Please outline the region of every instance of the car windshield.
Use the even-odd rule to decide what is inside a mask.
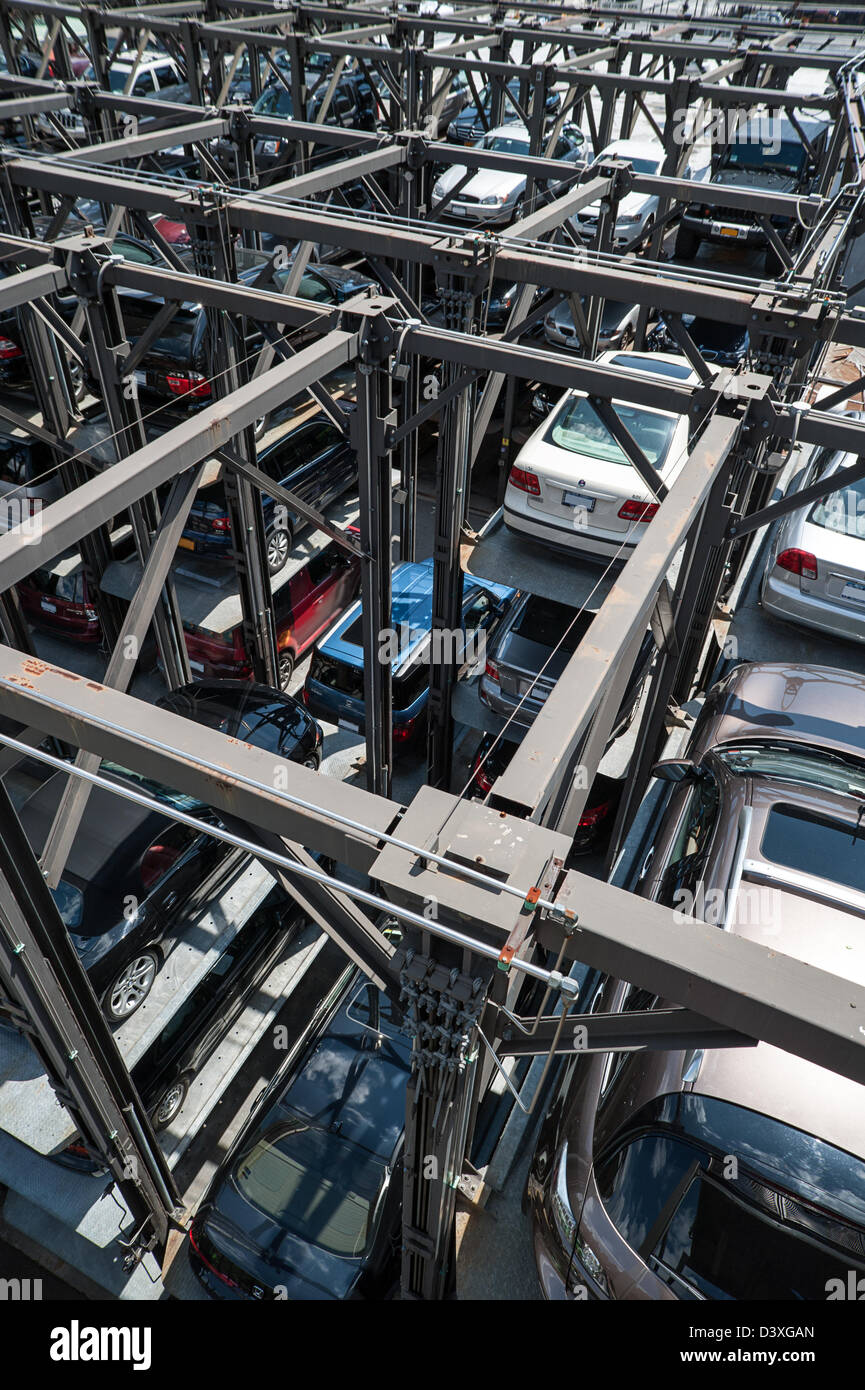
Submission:
[[[367,1247],[375,1201],[385,1173],[385,1165],[336,1133],[313,1126],[300,1116],[292,1116],[288,1124],[259,1137],[238,1162],[233,1179],[241,1195],[291,1235],[328,1253],[346,1258],[359,1258]]]
[[[280,84],[267,89],[263,92],[254,105],[255,114],[267,116],[291,116],[293,111],[291,92]]]
[[[600,163],[613,157],[620,157],[632,166],[635,173],[641,174],[654,175],[658,174],[661,166],[661,161],[656,159],[637,157],[627,154],[618,155],[612,154],[599,156],[595,163]]]
[[[734,169],[773,170],[798,174],[804,166],[806,155],[805,147],[797,140],[773,141],[770,130],[766,137],[736,141],[728,149],[725,160],[726,166]]]
[[[806,747],[790,747],[766,742],[740,745],[715,749],[715,755],[736,775],[758,775],[821,787],[833,791],[865,798],[865,766],[844,757]]]
[[[509,135],[493,134],[482,137],[477,143],[479,148],[502,153],[525,155],[529,153],[530,146],[527,138],[520,134]]]
[[[205,804],[194,798],[169,788],[135,771],[109,761],[102,761],[100,771],[116,777],[132,785],[139,790],[170,808],[188,812],[197,812]]]
[[[815,504],[808,518],[810,523],[834,532],[856,538],[865,539],[865,479],[860,479],[832,493]]]
[[[65,881],[61,880],[56,887],[50,890],[64,925],[70,930],[80,928],[83,917],[84,901],[83,896],[79,889]]]
[[[598,1186],[604,1206],[622,1236],[679,1298],[722,1300],[825,1300],[833,1278],[841,1278],[846,1286],[848,1269],[865,1269],[863,1162],[818,1138],[739,1106],[692,1093],[661,1098],[632,1117],[624,1144],[620,1138],[597,1166]],[[736,1175],[731,1177],[724,1156],[735,1153],[739,1161]]]
[[[545,433],[546,441],[569,451],[618,465],[633,466],[587,397],[578,396],[568,398]],[[660,470],[667,458],[676,422],[674,418],[614,401],[612,408],[653,467]]]

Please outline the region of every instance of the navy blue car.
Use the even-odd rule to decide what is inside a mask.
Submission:
[[[357,483],[357,460],[345,434],[322,412],[258,451],[256,462],[258,467],[309,505],[321,510]],[[223,484],[217,482],[201,490],[191,508],[179,545],[185,549],[204,554],[230,554],[232,549],[230,523]],[[302,517],[268,496],[261,495],[265,524],[266,560],[271,576],[283,569],[291,553],[294,537],[307,524]]]
[[[393,1004],[354,967],[347,969],[320,1008],[306,1034],[263,1093],[214,1178],[191,1227],[188,1247],[192,1269],[212,1298],[303,1301],[354,1298],[381,1299],[393,1291],[398,1275],[402,1201],[401,1160],[412,1043]]]
[[[488,634],[500,621],[517,592],[512,588],[465,576],[461,633],[445,635],[448,651],[433,652],[432,622],[433,558],[420,562],[398,564],[392,575],[392,633],[382,635],[381,655],[391,662],[393,701],[393,741],[396,752],[411,746],[424,730],[429,688],[429,669],[431,660],[450,659],[460,662],[480,656],[481,634]],[[319,718],[362,734],[365,729],[361,603],[354,603],[315,647],[303,692],[304,701],[310,712]]]

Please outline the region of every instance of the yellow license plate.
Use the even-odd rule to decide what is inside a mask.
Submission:
[[[194,550],[194,542],[187,538],[181,537],[178,542],[179,547],[189,550]]]
[[[728,237],[738,237],[738,228],[726,226],[722,226],[720,229],[720,235]]]

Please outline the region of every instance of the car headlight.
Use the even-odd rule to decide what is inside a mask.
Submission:
[[[542,392],[537,392],[533,395],[532,402],[532,409],[535,414],[540,415],[547,415],[552,405]]]
[[[617,219],[617,225],[628,226],[636,226],[641,220],[641,214],[620,214]]]
[[[609,1285],[600,1259],[586,1243],[579,1231],[579,1224],[571,1209],[566,1178],[568,1147],[566,1142],[562,1149],[556,1171],[551,1200],[554,1224],[565,1249],[578,1261],[581,1268],[570,1267],[567,1282],[569,1291],[575,1293],[583,1284],[582,1275],[583,1271],[606,1296],[610,1295]]]
[[[589,1247],[578,1232],[574,1249],[574,1257],[580,1264],[594,1284],[609,1298],[610,1294],[609,1285],[601,1262],[593,1250]],[[580,1284],[579,1271],[572,1267],[568,1281],[569,1288],[573,1289]]]
[[[434,184],[432,191],[432,197],[436,200],[438,200],[445,196],[446,191],[443,185],[443,181],[439,180]]]
[[[263,153],[267,155],[276,155],[279,147],[279,141],[275,139],[271,139],[263,141],[262,148]]]
[[[481,199],[482,205],[492,206],[493,205],[502,205],[506,200],[504,196],[498,195],[490,195]]]

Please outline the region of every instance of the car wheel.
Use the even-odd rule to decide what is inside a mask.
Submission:
[[[254,422],[254,436],[256,440],[260,440],[266,432],[268,427],[269,417],[267,415],[257,418]]]
[[[320,768],[321,759],[319,754],[313,753],[304,758],[303,762],[303,766],[311,770],[318,771]]]
[[[103,996],[103,1012],[111,1022],[122,1022],[136,1012],[149,994],[159,968],[159,959],[153,950],[142,952],[129,961],[117,974]]]
[[[699,244],[699,238],[689,229],[681,224],[677,231],[675,243],[675,257],[685,259],[692,259],[696,254]]]
[[[289,650],[284,650],[279,653],[278,669],[280,688],[287,691],[293,674],[295,662],[292,654]]]
[[[650,242],[654,230],[655,220],[654,214],[651,214],[647,219],[643,229],[642,236],[641,248],[644,254],[650,254]]]
[[[84,370],[82,364],[75,359],[69,358],[69,378],[73,401],[77,404],[81,402],[87,393],[87,389]]]
[[[182,1076],[165,1089],[152,1110],[151,1119],[154,1129],[159,1130],[168,1126],[178,1114],[183,1105],[189,1090],[189,1078]]]
[[[514,205],[512,215],[512,221],[518,221],[524,216],[524,195],[521,194],[517,199]]]
[[[266,536],[266,561],[269,574],[274,575],[280,572],[284,567],[288,560],[291,548],[291,533],[285,528],[275,528]]]

